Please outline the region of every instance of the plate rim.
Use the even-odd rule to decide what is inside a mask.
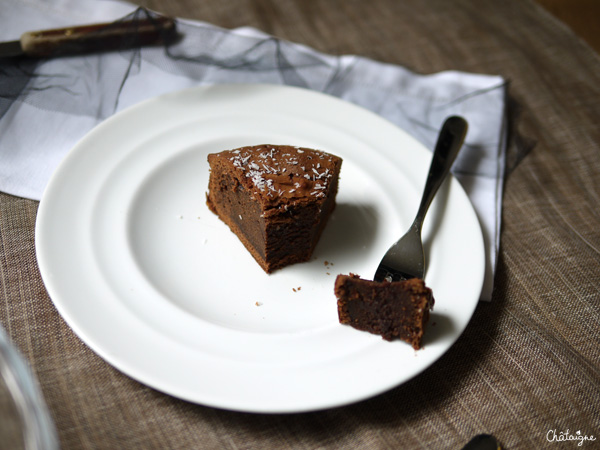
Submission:
[[[61,177],[69,170],[69,164],[85,147],[86,143],[102,133],[114,123],[130,114],[143,109],[150,103],[183,96],[189,93],[204,91],[211,89],[264,89],[291,92],[296,96],[317,98],[326,103],[331,101],[344,108],[349,108],[351,114],[368,115],[370,119],[392,127],[404,134],[427,155],[431,154],[423,145],[399,127],[371,111],[331,95],[302,88],[280,85],[254,84],[211,84],[193,87],[161,95],[131,106],[112,116],[91,130],[67,154],[51,178],[39,204],[35,230],[35,249],[42,279],[53,303],[67,324],[84,343],[107,362],[118,370],[142,383],[171,396],[205,405],[224,409],[251,412],[274,413],[287,413],[313,411],[354,403],[384,392],[407,381],[425,370],[438,359],[445,354],[463,332],[471,318],[479,301],[479,297],[471,303],[465,326],[453,337],[452,341],[444,351],[415,373],[392,386],[383,386],[367,395],[352,397],[345,401],[340,400],[325,402],[317,405],[288,408],[284,406],[263,408],[258,405],[237,405],[215,399],[204,401],[191,398],[183,392],[177,392],[167,389],[163,389],[155,383],[148,382],[148,377],[129,368],[124,369],[122,364],[117,364],[101,347],[97,342],[89,343],[86,331],[81,329],[62,303],[56,300],[61,294],[53,284],[52,268],[48,266],[48,256],[44,254],[45,226],[51,212],[52,200],[56,190],[60,190]],[[480,271],[479,292],[483,285],[485,257],[481,227],[477,221],[479,233],[476,246],[481,258]],[[451,176],[452,189],[458,188],[461,195],[467,199],[473,219],[477,220],[476,214],[471,203],[459,182]]]

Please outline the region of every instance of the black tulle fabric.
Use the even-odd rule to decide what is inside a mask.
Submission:
[[[102,119],[114,113],[118,106],[119,95],[126,81],[137,73],[143,60],[147,63],[155,65],[164,71],[180,75],[199,82],[259,82],[291,85],[327,91],[329,82],[337,76],[337,67],[291,44],[272,37],[248,38],[227,30],[179,21],[176,26],[177,38],[167,37],[160,53],[156,48],[141,48],[135,41],[125,42],[116,59],[112,53],[109,65],[106,54],[81,55],[44,60],[22,58],[0,59],[0,120],[15,101],[26,102],[38,108],[78,115],[85,115]],[[135,27],[138,20],[156,17],[153,13],[141,8],[121,20]],[[300,73],[306,69],[311,69],[312,79],[317,72],[318,83],[309,83]]]

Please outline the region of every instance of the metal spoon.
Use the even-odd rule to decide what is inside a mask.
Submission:
[[[468,124],[463,118],[456,116],[450,116],[444,123],[440,131],[433,155],[422,198],[417,214],[410,228],[400,240],[393,244],[384,256],[374,276],[374,281],[398,281],[413,278],[424,278],[425,260],[421,234],[422,225],[428,209],[434,197],[449,171],[462,145],[467,132]]]

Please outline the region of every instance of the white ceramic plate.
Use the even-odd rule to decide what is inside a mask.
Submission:
[[[417,209],[431,154],[409,135],[371,112],[329,96],[297,88],[265,85],[215,85],[168,94],[125,110],[96,127],[70,152],[52,178],[40,204],[36,229],[36,247],[42,278],[58,311],[83,341],[108,362],[131,377],[158,390],[189,401],[231,410],[272,413],[309,411],[347,404],[379,394],[417,375],[445,353],[466,327],[478,302],[484,274],[484,250],[479,224],[468,197],[453,177],[441,188],[428,214],[423,233],[429,264],[425,278],[437,299],[422,351],[415,351],[405,342],[387,342],[376,336],[339,324],[333,288],[336,274],[353,272],[369,279],[386,250],[408,228]],[[338,155],[344,158],[336,209],[321,238],[311,262],[290,266],[270,275],[265,274],[234,235],[204,205],[208,178],[207,153],[262,143],[308,146]]]

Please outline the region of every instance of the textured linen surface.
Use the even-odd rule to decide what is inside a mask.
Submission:
[[[330,54],[358,54],[384,62],[403,65],[421,74],[453,69],[472,73],[497,73],[509,81],[512,127],[503,209],[503,229],[493,301],[480,303],[470,324],[458,341],[438,362],[416,378],[376,398],[345,407],[298,415],[265,415],[228,412],[176,400],[133,381],[104,362],[74,335],[54,308],[43,286],[35,260],[34,233],[37,202],[0,193],[0,322],[37,376],[64,449],[171,448],[293,449],[334,448],[423,448],[458,449],[477,433],[493,433],[507,449],[556,448],[598,448],[600,441],[557,442],[551,438],[563,434],[600,437],[600,215],[599,211],[600,137],[598,106],[600,102],[600,58],[563,25],[529,1],[409,1],[375,0],[371,2],[256,0],[247,2],[182,0],[178,2],[146,0],[139,3],[170,15],[208,21],[227,28],[249,25]]]

